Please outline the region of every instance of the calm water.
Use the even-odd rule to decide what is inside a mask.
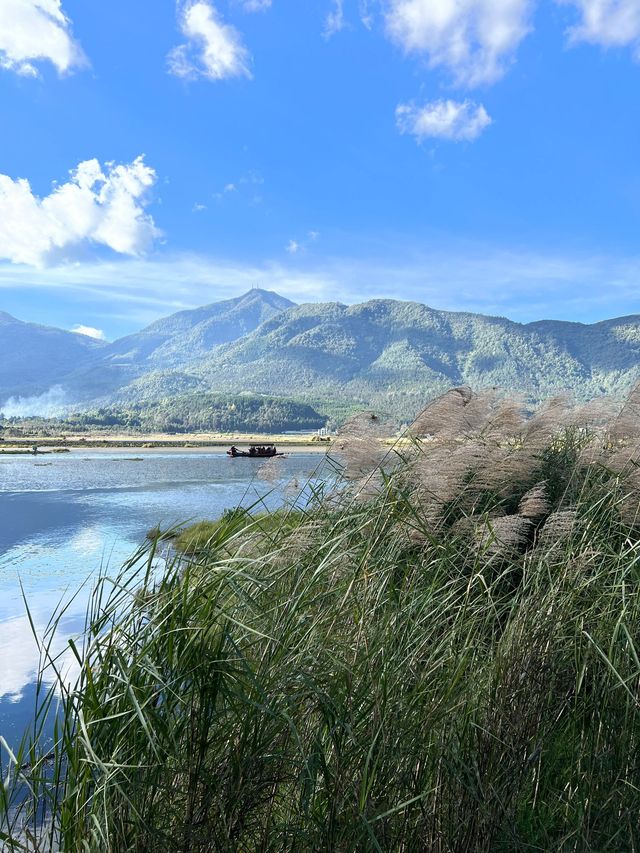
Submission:
[[[219,517],[226,508],[262,501],[270,508],[294,499],[323,460],[318,454],[297,454],[278,460],[277,480],[265,481],[255,475],[262,463],[252,460],[227,458],[224,452],[141,452],[128,450],[115,452],[77,451],[68,454],[0,457],[0,734],[14,744],[31,716],[38,654],[22,597],[22,585],[37,632],[42,635],[52,612],[61,599],[69,600],[81,587],[60,625],[60,649],[68,637],[80,631],[91,584],[86,580],[101,569],[116,571],[144,540],[146,532],[155,525],[168,526],[194,519]]]

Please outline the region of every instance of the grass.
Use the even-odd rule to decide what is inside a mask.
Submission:
[[[12,774],[0,791],[0,825],[8,849],[115,851],[492,851],[634,851],[640,846],[640,631],[637,437],[628,411],[604,424],[555,402],[527,421],[509,403],[453,395],[435,403],[412,428],[410,442],[379,452],[362,419],[343,432],[346,486],[317,499],[312,510],[255,519],[235,512],[192,533],[197,544],[169,561],[161,576],[152,570],[160,536],[134,556],[119,577],[97,584],[82,644],[73,646],[81,676],[72,691],[60,675],[63,714],[57,717],[54,756],[46,761],[37,754],[38,732],[54,711],[52,693],[41,692],[33,733],[9,764]]]
[[[220,520],[202,520],[186,527],[178,532],[173,540],[174,548],[179,554],[193,556],[214,552],[225,543],[237,544],[235,534],[246,534],[242,537],[245,542],[249,535],[254,539],[269,543],[274,536],[280,536],[296,527],[304,516],[302,511],[289,509],[285,511],[281,510],[254,512],[241,508],[235,508],[224,512]],[[147,534],[149,539],[164,535],[155,528]]]

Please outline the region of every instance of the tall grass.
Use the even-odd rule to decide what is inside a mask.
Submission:
[[[363,418],[347,427],[341,446],[349,485],[317,500],[313,508],[278,525],[230,514],[189,557],[173,558],[160,577],[152,571],[156,544],[138,553],[117,579],[100,581],[93,598],[82,645],[74,646],[81,675],[72,691],[60,675],[63,714],[58,714],[52,767],[37,755],[38,725],[14,765],[0,802],[7,848],[77,851],[514,851],[634,851],[640,844],[640,638],[638,488],[636,452],[638,421],[625,412],[611,420],[554,402],[529,419],[515,405],[457,390],[436,401],[395,448],[378,451]],[[42,693],[37,721],[54,712],[50,694]],[[365,465],[367,444],[375,456]]]

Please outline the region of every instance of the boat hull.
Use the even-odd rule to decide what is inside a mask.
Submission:
[[[233,449],[227,450],[227,455],[231,458],[267,459],[277,457],[285,455],[284,454],[275,450],[275,449],[271,452],[258,452],[252,453],[248,451],[242,451]]]

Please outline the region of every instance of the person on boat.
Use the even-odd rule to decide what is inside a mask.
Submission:
[[[235,446],[231,446],[230,451],[229,451],[231,456],[236,456],[237,452],[237,448]]]

